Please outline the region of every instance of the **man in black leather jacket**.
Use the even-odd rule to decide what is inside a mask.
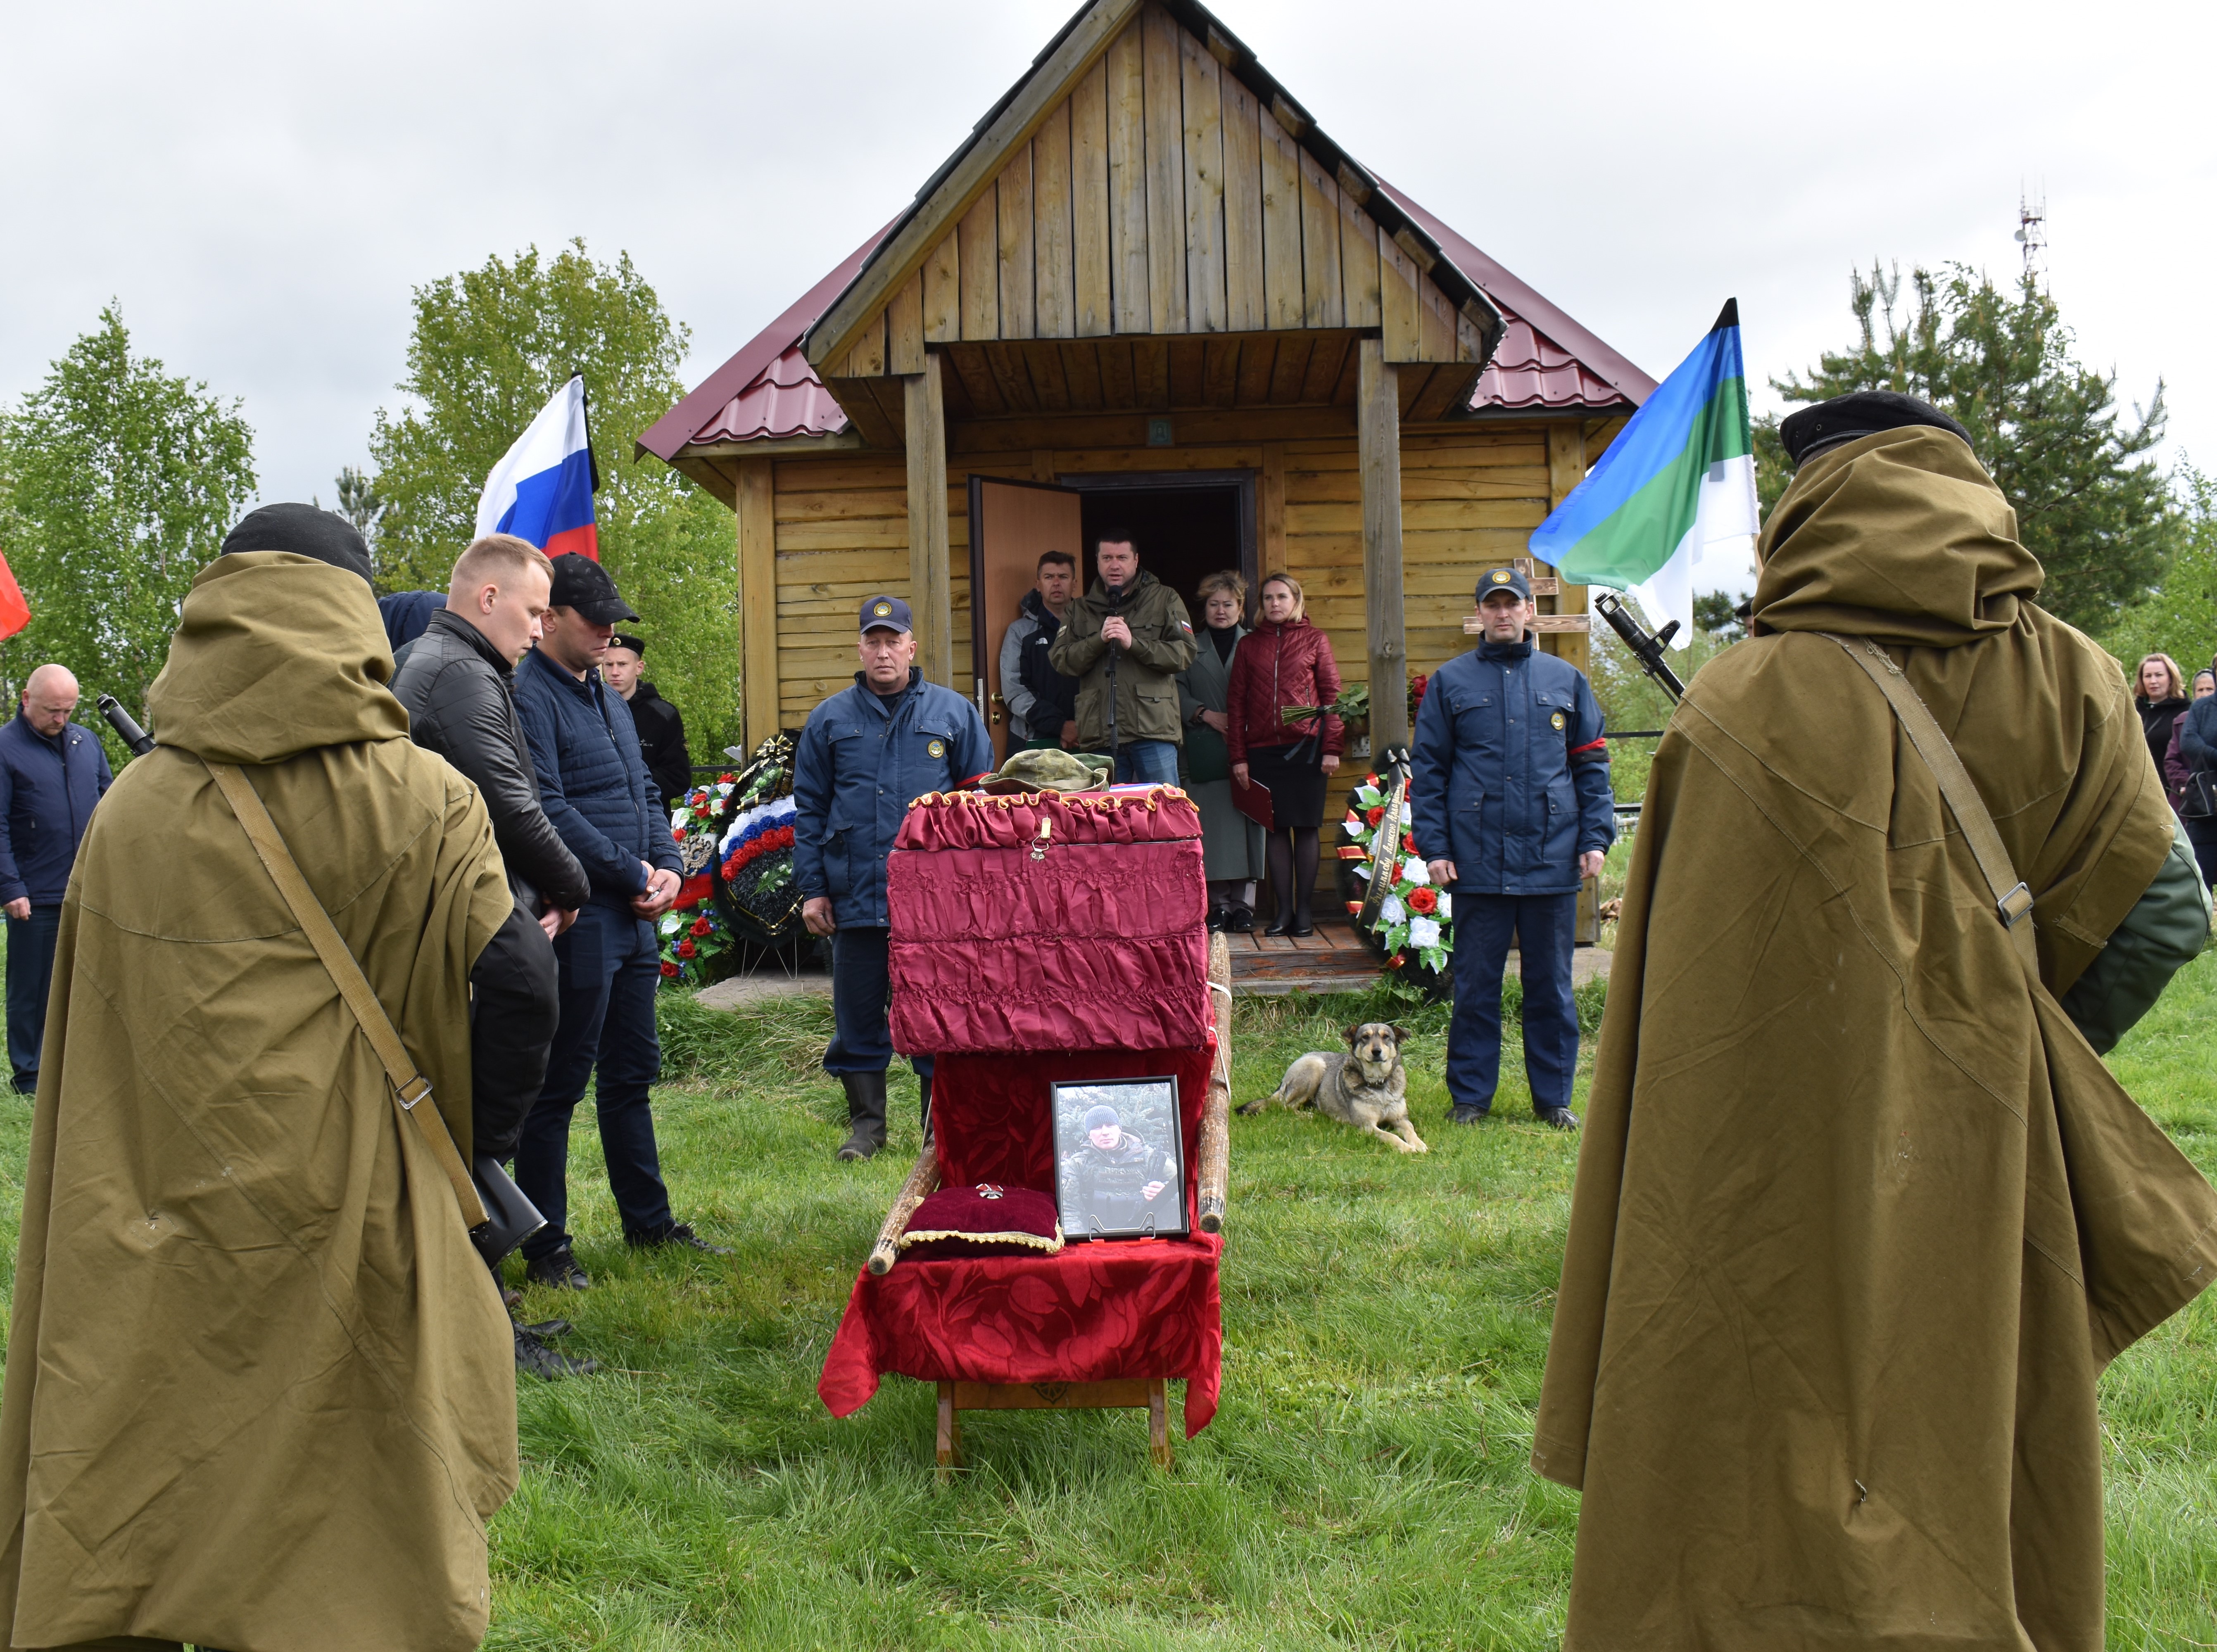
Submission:
[[[571,921],[590,891],[585,872],[547,821],[512,697],[513,665],[537,638],[550,592],[551,566],[542,552],[521,539],[497,534],[474,542],[455,564],[445,608],[434,613],[389,686],[409,712],[414,742],[439,754],[476,786],[488,809],[519,912],[536,917],[536,923],[509,926],[488,947],[479,971],[499,953],[497,987],[476,986],[477,1019],[508,1026],[509,1037],[483,1026],[476,1041],[475,1084],[522,1098],[511,1126],[499,1140],[479,1144],[503,1161],[513,1156],[523,1119],[541,1088],[559,1015],[558,972],[551,939]],[[544,1376],[583,1368],[519,1335],[518,1365]]]

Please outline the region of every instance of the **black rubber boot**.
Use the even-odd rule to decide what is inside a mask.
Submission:
[[[850,1135],[837,1151],[837,1158],[843,1162],[869,1159],[883,1148],[886,1137],[886,1076],[883,1071],[841,1075],[849,1106]]]

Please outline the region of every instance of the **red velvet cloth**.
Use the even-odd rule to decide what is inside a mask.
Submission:
[[[1221,1239],[1196,1233],[1189,1238],[1071,1242],[1056,1255],[897,1262],[886,1276],[860,1275],[819,1379],[818,1394],[833,1415],[844,1417],[868,1401],[888,1371],[926,1381],[1061,1382],[1178,1377],[1186,1379],[1185,1425],[1189,1439],[1212,1420],[1219,1398],[1222,1341],[1218,1273]],[[1052,1192],[1055,1180],[1047,1086],[1057,1081],[1175,1075],[1183,1118],[1189,1221],[1197,1192],[1197,1137],[1213,1049],[941,1057],[934,1078],[935,1129],[945,1183],[999,1182]]]
[[[892,1044],[905,1054],[1191,1048],[1209,1041],[1213,1022],[1207,988],[1207,899],[1197,809],[1181,791],[1160,786],[1144,793],[1030,794],[932,793],[911,807],[887,866]]]

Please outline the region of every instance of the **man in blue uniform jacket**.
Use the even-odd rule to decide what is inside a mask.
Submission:
[[[99,740],[69,722],[79,699],[79,684],[65,667],[50,663],[35,668],[26,681],[17,717],[0,729],[0,896],[8,922],[6,980],[7,1039],[15,1092],[35,1094],[61,906],[78,848],[95,805],[111,783],[110,770]]]
[[[953,789],[994,767],[991,743],[981,718],[968,700],[948,688],[925,682],[913,663],[915,644],[910,605],[898,597],[877,595],[861,604],[856,682],[814,708],[797,746],[793,792],[796,809],[794,866],[805,923],[812,934],[832,938],[835,1033],[824,1058],[824,1069],[840,1077],[849,1101],[850,1134],[836,1156],[843,1162],[869,1158],[886,1141],[886,1075],[891,1060],[886,866],[894,837],[912,799],[932,792]],[[913,1056],[928,1129],[932,1063],[929,1056]]]
[[[1446,1070],[1454,1123],[1474,1123],[1489,1113],[1500,1074],[1501,985],[1512,931],[1520,948],[1527,1073],[1536,1117],[1558,1129],[1578,1127],[1569,1104],[1579,1039],[1571,980],[1577,899],[1582,878],[1596,876],[1616,834],[1602,715],[1586,677],[1570,663],[1535,650],[1526,627],[1534,612],[1528,583],[1514,567],[1485,572],[1477,592],[1485,631],[1479,647],[1446,663],[1430,681],[1415,729],[1411,787],[1413,836],[1435,883],[1452,892],[1454,1004]]]

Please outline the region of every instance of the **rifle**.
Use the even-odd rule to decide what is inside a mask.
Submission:
[[[156,742],[131,717],[118,700],[111,694],[102,693],[96,698],[96,707],[115,732],[134,755],[144,756],[154,750]]]
[[[1669,620],[1658,633],[1648,634],[1621,597],[1613,592],[1604,591],[1596,595],[1592,603],[1631,652],[1642,670],[1665,692],[1675,704],[1683,697],[1684,686],[1664,660],[1664,649],[1680,627],[1677,620]]]

